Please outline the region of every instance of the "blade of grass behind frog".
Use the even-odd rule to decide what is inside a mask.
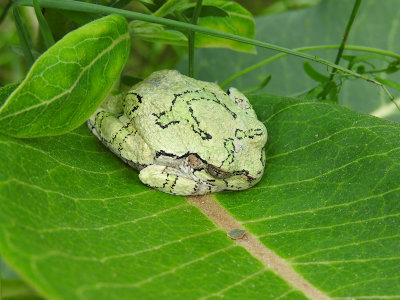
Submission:
[[[28,66],[30,67],[33,63],[35,59],[34,58],[32,51],[32,43],[31,41],[29,32],[25,25],[23,21],[18,7],[14,7],[13,10],[17,32],[19,37],[20,43],[21,48],[24,54],[24,57]]]
[[[49,48],[56,43],[54,39],[51,31],[46,20],[43,15],[40,7],[37,0],[33,0],[33,4],[37,19],[39,24],[39,28],[45,43],[46,47],[47,48]]]

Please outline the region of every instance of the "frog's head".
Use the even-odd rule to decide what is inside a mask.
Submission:
[[[260,121],[253,119],[257,125],[247,129],[248,130],[243,130],[237,129],[235,133],[235,138],[232,142],[233,154],[233,158],[225,161],[221,166],[221,170],[225,170],[231,175],[225,179],[229,185],[235,186],[235,189],[244,189],[254,185],[260,180],[263,174],[265,165],[265,150],[264,148],[267,141],[267,131],[264,125]]]
[[[203,169],[213,179],[208,181],[216,180],[216,184],[224,185],[226,189],[239,190],[248,188],[256,184],[261,178],[264,172],[265,160],[265,152],[264,148],[267,140],[267,131],[265,127],[260,121],[253,119],[253,126],[243,129],[236,129],[235,136],[231,138],[225,138],[223,142],[223,147],[215,147],[213,151],[207,152],[210,156],[205,159],[200,164],[198,160],[192,159],[192,164],[189,160],[189,165]],[[224,149],[219,151],[217,149]]]

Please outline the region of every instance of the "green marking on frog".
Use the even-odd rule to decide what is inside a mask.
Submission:
[[[149,186],[171,194],[186,195],[198,195],[227,190],[243,190],[255,185],[262,177],[265,162],[264,147],[267,140],[267,130],[257,117],[246,97],[233,87],[226,93],[213,83],[196,80],[185,76],[176,71],[164,70],[152,73],[148,78],[137,84],[124,96],[108,97],[88,121],[89,128],[106,146],[127,163],[140,171],[139,176],[142,182]]]

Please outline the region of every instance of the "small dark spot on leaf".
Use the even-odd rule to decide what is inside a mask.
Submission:
[[[234,229],[230,231],[227,234],[228,237],[232,239],[242,239],[246,233],[246,231],[241,229]]]

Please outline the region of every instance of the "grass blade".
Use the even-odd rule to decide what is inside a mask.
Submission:
[[[25,25],[20,14],[19,9],[18,7],[14,7],[13,10],[17,32],[19,37],[21,49],[23,53],[28,66],[30,67],[33,63],[34,61],[34,57],[32,51],[32,44],[28,30]]]
[[[42,13],[41,9],[37,0],[33,0],[33,5],[36,15],[39,24],[39,28],[45,43],[46,47],[47,48],[49,48],[56,43],[54,39],[51,31],[45,18]]]

